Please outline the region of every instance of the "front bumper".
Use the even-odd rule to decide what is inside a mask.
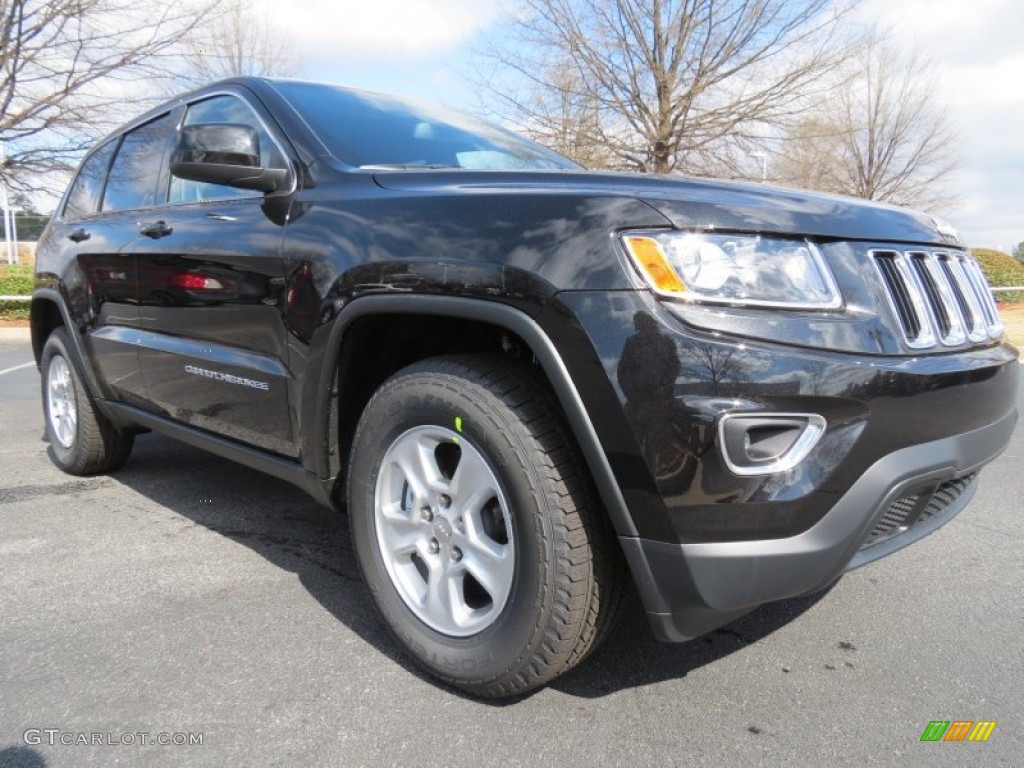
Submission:
[[[924,493],[954,479],[969,477],[1006,448],[1018,416],[1014,410],[997,422],[970,432],[901,449],[876,461],[818,523],[799,535],[779,539],[681,544],[630,537],[620,538],[656,635],[666,641],[687,641],[737,618],[763,603],[813,593],[830,585],[844,572],[873,561],[926,536],[956,516],[972,498],[978,480],[971,479],[960,493],[933,516],[922,517],[907,529],[867,547],[861,547],[896,501]]]
[[[843,572],[899,549],[937,529],[964,508],[975,490],[975,472],[1005,449],[1016,420],[1020,367],[1012,347],[994,344],[930,355],[856,353],[800,344],[816,340],[794,337],[789,345],[703,330],[681,321],[643,291],[558,294],[565,310],[545,312],[538,319],[561,349],[574,351],[564,358],[596,430],[628,512],[627,525],[613,521],[656,634],[666,640],[682,641],[714,629],[767,602],[813,593],[833,583]],[[718,427],[727,415],[817,414],[828,424],[824,435],[801,463],[786,472],[740,477],[726,466]],[[829,347],[843,349],[844,324],[861,322],[841,316]],[[878,329],[866,328],[865,340]]]

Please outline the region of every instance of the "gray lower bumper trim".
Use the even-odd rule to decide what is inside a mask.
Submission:
[[[735,542],[680,544],[624,538],[622,543],[656,633],[665,639],[687,639],[727,622],[763,603],[816,592],[834,582],[844,571],[888,554],[934,531],[964,508],[974,492],[972,487],[938,517],[883,544],[858,554],[858,550],[878,516],[895,500],[922,484],[939,483],[967,474],[994,459],[1008,443],[1018,416],[1013,410],[999,421],[974,431],[903,449],[879,459],[814,527],[797,536],[781,539]]]

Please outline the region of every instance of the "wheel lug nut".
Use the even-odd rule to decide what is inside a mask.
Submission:
[[[462,561],[463,553],[459,547],[453,547],[451,554],[451,559],[456,562]]]
[[[430,554],[434,554],[438,553],[439,549],[439,541],[435,538],[431,538],[428,544],[428,550]]]
[[[456,519],[455,524],[456,529],[460,532],[465,532],[465,524],[463,519],[464,518],[460,517]]]
[[[424,506],[421,510],[421,518],[427,522],[431,522],[433,519],[433,513],[429,506]]]
[[[439,505],[443,508],[448,508],[451,504],[452,500],[450,496],[446,494],[441,494],[438,499]]]

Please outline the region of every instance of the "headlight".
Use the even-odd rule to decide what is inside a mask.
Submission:
[[[842,299],[833,277],[817,248],[810,241],[756,236],[684,233],[663,231],[625,232],[620,237],[624,248],[641,274],[655,291],[665,297],[703,302],[811,309],[829,309],[841,306]]]

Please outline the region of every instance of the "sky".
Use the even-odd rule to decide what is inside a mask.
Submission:
[[[1013,0],[865,0],[859,12],[889,30],[897,43],[922,49],[930,58],[937,85],[937,94],[958,137],[957,148],[961,163],[952,185],[961,203],[946,216],[969,245],[1009,248],[1024,240],[1024,196],[1021,181],[1024,177],[1024,75],[1024,2]],[[288,4],[287,10],[275,16],[275,24],[289,35],[305,61],[299,76],[441,103],[448,107],[472,110],[479,105],[471,83],[473,61],[470,50],[501,19],[501,0],[307,0]],[[273,16],[280,0],[258,0],[258,6]]]
[[[863,11],[893,32],[895,39],[924,51],[932,62],[939,97],[958,137],[957,148],[961,167],[953,179],[953,189],[962,203],[947,217],[970,245],[994,247],[1009,250],[1024,240],[1024,83],[1024,47],[1021,36],[1024,31],[1024,4],[1017,0],[972,0],[968,2],[945,0],[870,0]]]

